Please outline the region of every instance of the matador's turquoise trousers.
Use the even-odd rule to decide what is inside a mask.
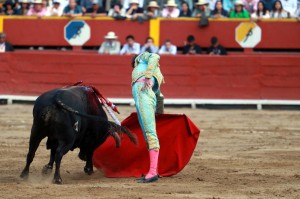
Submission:
[[[141,90],[144,84],[144,82],[137,82],[133,83],[132,88],[132,92],[136,106],[137,113],[139,122],[143,132],[145,140],[147,144],[148,150],[155,149],[159,149],[160,147],[156,131],[155,113],[156,107],[156,92],[160,92],[159,91],[157,84],[158,84],[154,77],[152,77],[152,80],[154,84],[152,85],[152,89],[149,89],[142,91]]]

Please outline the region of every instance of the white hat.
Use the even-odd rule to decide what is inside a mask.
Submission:
[[[106,36],[103,38],[108,39],[114,39],[118,38],[115,34],[115,33],[111,31],[112,32],[108,32]]]
[[[205,0],[198,0],[198,2],[194,5],[203,5],[210,4]]]
[[[35,4],[42,4],[42,0],[32,0],[32,3]]]
[[[174,0],[168,0],[167,4],[164,5],[167,7],[177,7],[177,5]]]
[[[19,3],[29,3],[29,0],[19,0]]]
[[[60,4],[60,1],[58,0],[53,0],[53,4],[56,3]]]
[[[131,0],[130,3],[131,4],[139,4],[139,1],[137,0]]]
[[[93,4],[98,4],[98,0],[93,0],[92,3]]]
[[[242,0],[235,0],[237,1],[233,4],[236,5],[240,5],[244,6],[244,4]]]
[[[156,1],[150,1],[147,7],[154,7],[159,8],[159,7]]]

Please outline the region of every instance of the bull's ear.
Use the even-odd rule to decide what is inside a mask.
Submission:
[[[118,133],[114,132],[115,133],[111,133],[111,134],[114,139],[116,144],[116,148],[120,148],[121,143],[121,139]]]

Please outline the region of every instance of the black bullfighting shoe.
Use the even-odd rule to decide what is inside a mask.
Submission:
[[[152,177],[147,179],[145,177],[142,179],[137,182],[139,183],[149,183],[157,181],[159,179],[159,175],[156,175]]]
[[[145,175],[143,173],[142,176],[136,179],[137,181],[144,180],[145,179]]]

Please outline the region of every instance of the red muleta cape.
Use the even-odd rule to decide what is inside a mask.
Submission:
[[[122,136],[121,148],[116,148],[114,138],[109,137],[104,144],[103,144],[95,150],[93,158],[93,163],[95,167],[102,171],[106,177],[139,177],[143,174],[147,174],[149,167],[149,157],[148,152],[141,128],[140,127],[136,113],[133,113],[123,121],[122,125],[128,128],[137,135],[138,145],[132,144],[127,136]],[[156,127],[161,149],[160,150],[158,168],[158,173],[162,176],[168,176],[175,175],[183,169],[189,161],[196,146],[200,131],[190,119],[185,114],[162,114],[156,116]]]

